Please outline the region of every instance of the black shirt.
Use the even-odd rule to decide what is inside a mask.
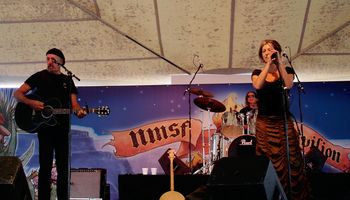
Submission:
[[[69,109],[72,107],[69,107],[71,98],[69,94],[77,94],[77,89],[75,86],[74,82],[69,79],[67,75],[61,74],[56,74],[50,73],[45,69],[34,74],[29,77],[25,82],[27,84],[31,87],[32,93],[35,97],[34,98],[41,101],[45,103],[45,106],[49,105],[56,109],[56,108],[60,108]],[[47,128],[51,128],[55,129],[55,127],[59,126],[63,128],[67,128],[69,124],[69,114],[72,113],[68,110],[65,114],[56,114],[51,120],[49,124],[55,124],[55,126],[40,126],[40,129],[37,131],[43,131]],[[52,120],[57,122],[51,123]],[[70,85],[71,90],[68,89]]]
[[[269,82],[265,81],[264,86],[260,89],[256,90],[257,94],[258,102],[258,115],[277,116],[283,116],[284,112],[283,105],[283,94],[284,94],[281,80],[278,80],[274,82]],[[262,70],[258,69],[256,69],[252,72],[252,76],[255,75],[259,76]],[[288,74],[293,74],[293,69],[290,67],[286,67],[286,70]],[[289,106],[287,101],[287,108],[289,114]],[[289,93],[289,89],[285,92]]]
[[[45,101],[53,98],[57,98],[61,103],[62,104],[62,108],[68,108],[70,97],[69,92],[72,93],[77,94],[77,89],[73,81],[69,81],[69,79],[67,75],[61,74],[56,74],[50,73],[45,69],[34,74],[28,78],[28,79],[24,82],[30,86],[35,95],[41,97],[41,100]],[[70,85],[71,87],[71,91],[68,90]]]

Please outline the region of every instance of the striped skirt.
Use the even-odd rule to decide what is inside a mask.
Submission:
[[[256,155],[266,155],[271,161],[288,198],[290,196],[288,187],[289,183],[288,166],[286,142],[283,117],[273,116],[258,116],[256,122]],[[308,199],[309,195],[309,184],[305,172],[304,164],[299,143],[299,139],[298,134],[293,125],[293,121],[289,117],[288,122],[288,137],[290,157],[291,177],[291,185],[292,191],[291,196],[293,200],[301,200]]]

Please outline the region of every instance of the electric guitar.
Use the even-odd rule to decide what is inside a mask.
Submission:
[[[170,191],[167,192],[162,195],[159,200],[185,200],[185,197],[180,193],[176,191],[174,191],[174,177],[173,162],[175,155],[175,151],[172,149],[171,148],[168,152],[169,157],[170,161]]]
[[[58,99],[55,98],[44,101],[44,110],[35,110],[26,104],[19,102],[16,104],[15,111],[15,120],[18,127],[23,130],[30,133],[35,133],[39,127],[43,125],[54,126],[58,123],[55,115],[68,114],[74,113],[71,109],[65,108],[61,108],[61,103]],[[94,113],[100,116],[104,116],[109,115],[110,111],[108,106],[103,106],[96,108],[84,108],[87,113]],[[40,97],[33,95],[28,95],[25,97],[35,100],[40,100]]]

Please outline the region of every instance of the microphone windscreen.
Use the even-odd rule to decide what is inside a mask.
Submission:
[[[278,56],[276,51],[275,54],[274,52],[271,56],[271,59],[278,59]]]

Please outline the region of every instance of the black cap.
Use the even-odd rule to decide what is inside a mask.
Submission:
[[[56,48],[51,48],[53,49],[48,50],[46,54],[46,55],[51,54],[53,54],[59,57],[63,60],[63,63],[61,64],[65,64],[65,59],[64,55],[62,51]]]

